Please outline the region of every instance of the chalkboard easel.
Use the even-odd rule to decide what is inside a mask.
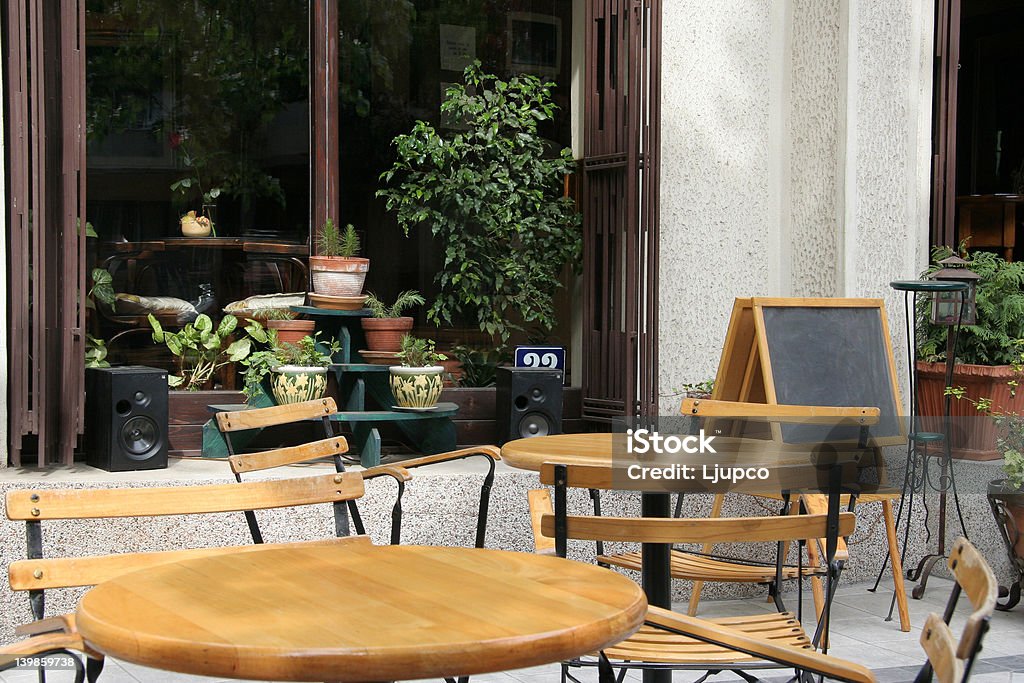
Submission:
[[[862,406],[878,407],[882,413],[879,423],[871,428],[869,444],[876,447],[906,443],[906,430],[899,416],[901,404],[888,324],[883,302],[879,299],[829,298],[744,298],[735,301],[712,396],[718,400],[769,404],[841,407]],[[806,425],[772,425],[772,437],[788,443],[857,440],[856,428],[845,427],[846,433],[829,427]]]

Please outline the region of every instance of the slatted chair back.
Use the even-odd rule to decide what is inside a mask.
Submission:
[[[28,591],[32,613],[36,619],[43,619],[45,610],[44,591],[48,589],[92,585],[129,571],[218,552],[254,550],[259,546],[251,546],[66,558],[46,558],[43,552],[42,521],[117,518],[132,518],[219,513],[301,506],[325,503],[338,504],[361,497],[365,491],[361,474],[353,472],[277,480],[176,487],[93,489],[16,490],[6,493],[6,513],[9,520],[25,522],[29,559],[12,562],[8,569],[10,587],[16,591]],[[340,541],[333,539],[319,543]]]
[[[927,654],[925,669],[930,668],[940,683],[959,683],[968,679],[978,652],[994,611],[998,595],[998,583],[988,563],[976,548],[965,538],[960,538],[955,543],[948,559],[948,564],[955,581],[943,615],[933,613],[929,615],[921,635],[920,641]],[[972,609],[967,618],[959,640],[955,639],[949,624],[962,592],[966,593]]]
[[[214,417],[219,431],[223,434],[229,455],[229,462],[236,481],[241,482],[243,473],[326,457],[332,458],[337,472],[345,472],[345,467],[341,456],[348,451],[347,441],[342,437],[336,437],[329,417],[337,412],[337,404],[333,397],[324,398],[284,405],[219,412]],[[236,454],[232,434],[237,432],[284,425],[311,419],[320,419],[326,439],[310,444],[242,455]],[[336,534],[339,538],[349,534],[348,516],[350,516],[358,534],[365,534],[365,529],[357,506],[353,500],[334,507]],[[262,536],[255,513],[247,509],[244,513],[254,543],[263,543]]]

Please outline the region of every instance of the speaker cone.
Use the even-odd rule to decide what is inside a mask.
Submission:
[[[548,435],[551,430],[549,419],[545,414],[534,412],[524,416],[519,425],[520,438],[525,438]]]
[[[125,422],[120,431],[120,439],[123,447],[129,457],[137,460],[141,459],[158,445],[159,431],[156,422],[146,416],[135,416]]]

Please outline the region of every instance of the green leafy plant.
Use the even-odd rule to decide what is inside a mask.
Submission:
[[[963,363],[985,365],[1011,365],[1019,358],[1019,340],[1024,339],[1024,262],[1008,262],[998,255],[982,251],[968,252],[961,246],[961,257],[969,262],[968,268],[981,276],[976,289],[977,313],[976,324],[963,326],[958,340],[956,360]],[[918,345],[922,358],[931,361],[944,360],[948,327],[942,326],[919,325],[926,330]],[[932,249],[932,262],[925,274],[929,274],[939,269],[938,261],[953,255],[952,247],[943,246]],[[928,320],[930,301],[922,301],[917,312],[920,319]]]
[[[296,318],[298,314],[295,312],[288,309],[280,308],[266,308],[255,311],[262,320],[267,321],[281,321],[292,320]]]
[[[244,360],[252,351],[252,340],[249,335],[231,342],[239,321],[233,316],[227,314],[215,328],[209,315],[200,314],[195,321],[187,324],[179,332],[164,331],[158,319],[149,313],[148,319],[153,331],[152,337],[154,342],[164,344],[178,360],[179,374],[167,376],[170,387],[191,391],[201,390],[212,377],[215,371],[227,364]]]
[[[89,334],[86,335],[85,359],[84,367],[89,368],[105,368],[110,367],[110,363],[106,359],[108,351],[104,340],[96,338]]]
[[[95,308],[95,299],[106,305],[112,311],[116,311],[116,294],[113,287],[113,279],[110,273],[106,270],[102,268],[94,268],[91,272],[92,285],[87,294],[86,306],[89,308]]]
[[[996,440],[996,446],[1004,457],[1003,469],[1007,476],[1008,482],[1013,488],[1024,489],[1024,417],[1018,413],[994,408],[992,399],[985,397],[975,400],[968,396],[965,388],[961,386],[945,388],[945,394],[957,400],[965,400],[972,404],[980,413],[993,419],[999,434]],[[1024,376],[1024,338],[1015,342],[1016,355],[1011,365],[1015,378],[1007,381],[1011,397],[1015,396],[1020,384],[1019,377]]]
[[[463,387],[488,387],[495,385],[496,375],[496,369],[501,363],[510,361],[510,354],[503,349],[491,349],[477,348],[464,345],[458,345],[452,348],[452,354],[462,365],[462,375],[458,384]]]
[[[408,367],[428,367],[437,365],[441,361],[447,360],[447,356],[436,352],[434,340],[413,337],[415,336],[407,334],[402,337],[400,350],[397,355],[401,361],[401,365]]]
[[[190,170],[189,174],[170,185],[170,190],[179,196],[183,201],[188,202],[192,196],[197,196],[203,204],[203,216],[209,223],[212,235],[216,236],[216,226],[206,206],[213,204],[223,191],[221,187],[204,188],[202,177],[202,171],[208,165],[208,160],[202,156],[190,153],[188,145],[183,141],[180,145],[178,151],[184,166]]]
[[[327,219],[321,229],[317,237],[318,254],[321,256],[351,258],[359,254],[361,247],[360,239],[356,230],[352,224],[347,224],[343,232],[331,219]]]
[[[262,392],[265,378],[278,367],[289,365],[305,367],[328,367],[332,362],[333,355],[341,349],[339,341],[334,340],[328,344],[319,341],[319,332],[312,337],[307,335],[296,344],[278,342],[276,330],[265,330],[261,327],[250,335],[258,341],[267,344],[268,348],[255,351],[241,362],[245,367],[243,391],[248,399]]]
[[[376,296],[373,292],[369,292],[367,299],[364,305],[371,310],[373,318],[396,318],[400,317],[404,311],[416,305],[423,305],[425,300],[419,292],[414,290],[407,290],[400,293],[393,304],[389,306]]]
[[[469,316],[485,332],[506,341],[514,330],[523,328],[510,315],[517,312],[524,323],[551,329],[556,321],[553,300],[565,264],[579,264],[581,252],[580,217],[572,200],[562,195],[564,177],[573,172],[575,164],[568,148],[553,157],[548,155],[537,125],[553,117],[556,107],[551,96],[551,84],[526,75],[503,81],[482,71],[479,61],[465,69],[464,83],[450,87],[441,106],[442,118],[459,122],[459,129],[443,133],[424,121],[417,121],[410,133],[395,137],[397,161],[379,177],[386,186],[378,190],[407,236],[413,227],[427,226],[444,250],[443,268],[434,278],[441,291],[427,315],[432,322],[450,324],[459,316]]]

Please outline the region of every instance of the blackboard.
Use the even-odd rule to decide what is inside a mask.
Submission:
[[[767,353],[770,376],[769,384],[774,388],[774,404],[821,406],[859,406],[878,407],[881,412],[880,422],[870,428],[870,438],[877,444],[887,441],[886,437],[903,437],[897,406],[897,398],[891,347],[880,302],[873,306],[811,306],[758,304],[755,299],[755,307],[760,309],[760,322],[763,326],[762,351]],[[787,443],[858,440],[857,427],[833,427],[814,425],[784,425],[782,435]]]

